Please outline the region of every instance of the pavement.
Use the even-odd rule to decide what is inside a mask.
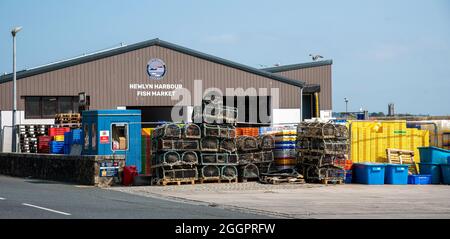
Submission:
[[[354,184],[332,185],[311,184],[291,185],[267,185],[254,182],[236,184],[232,183],[171,186],[160,187],[156,186],[140,187],[115,187],[108,189],[153,198],[165,199],[188,204],[208,204],[220,208],[271,216],[281,218],[355,219],[366,218],[375,219],[420,218],[450,218],[450,185],[364,185]]]
[[[268,216],[228,209],[216,208],[212,205],[199,203],[195,204],[191,203],[188,204],[162,198],[152,198],[111,190],[35,179],[29,179],[8,177],[0,175],[0,218],[5,219],[153,219],[216,219],[226,218],[237,219],[270,218]]]

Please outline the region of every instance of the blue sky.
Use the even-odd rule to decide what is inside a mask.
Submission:
[[[12,62],[10,29],[17,25],[25,27],[18,37],[18,69],[23,69],[118,45],[121,41],[130,44],[158,37],[164,40],[207,53],[252,66],[297,63],[310,61],[309,53],[318,53],[333,61],[333,111],[345,111],[344,96],[350,99],[349,110],[358,110],[361,106],[370,111],[387,111],[388,102],[395,102],[397,112],[439,115],[450,115],[450,1],[445,0],[349,1],[344,0],[298,1],[239,1],[235,0],[219,1],[175,1],[67,0],[0,0],[0,72],[12,72]]]

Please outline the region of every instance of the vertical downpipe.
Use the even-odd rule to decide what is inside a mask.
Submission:
[[[317,118],[320,118],[320,114],[319,101],[319,93],[317,92],[314,93],[315,97],[315,101],[316,115]]]
[[[303,120],[303,87],[301,87],[300,90],[300,124]]]

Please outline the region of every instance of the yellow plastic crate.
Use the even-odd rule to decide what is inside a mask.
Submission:
[[[64,140],[64,135],[56,135],[58,136],[54,136],[54,141],[63,142]]]
[[[386,151],[387,148],[393,148],[407,150],[411,150],[415,152],[415,161],[419,163],[420,159],[418,148],[416,147],[429,146],[429,132],[425,130],[412,129],[406,128],[406,121],[402,120],[397,121],[350,121],[348,125],[351,131],[350,138],[351,136],[350,143],[351,147],[350,152],[350,158],[355,162],[387,162]]]

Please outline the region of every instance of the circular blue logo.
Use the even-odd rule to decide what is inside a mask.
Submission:
[[[149,61],[147,65],[147,72],[151,80],[160,80],[163,78],[167,71],[165,63],[160,59],[154,58]]]

